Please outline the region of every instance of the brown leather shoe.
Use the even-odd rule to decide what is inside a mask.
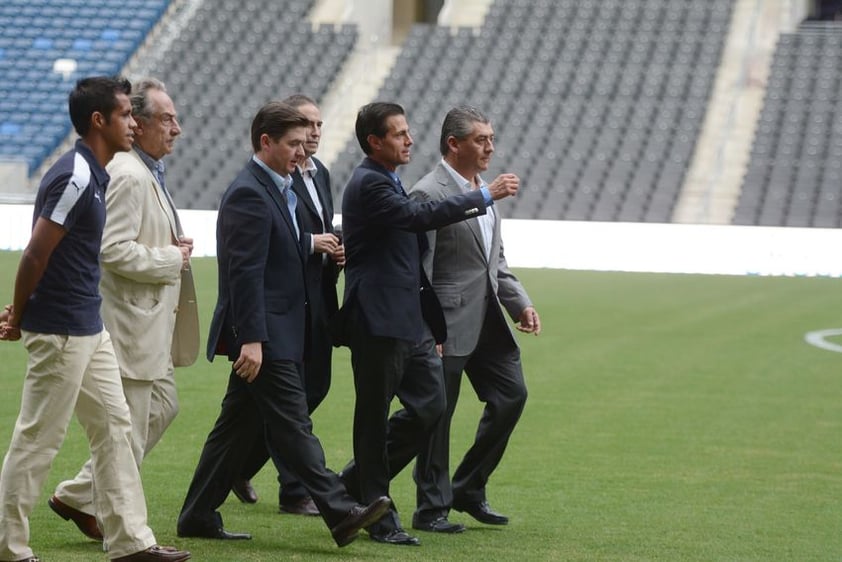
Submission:
[[[130,555],[112,559],[112,562],[181,562],[191,559],[191,554],[187,551],[180,551],[174,547],[155,545],[147,549]]]
[[[103,535],[97,524],[96,518],[93,516],[80,511],[61,502],[56,496],[52,496],[48,501],[49,507],[57,514],[65,520],[71,520],[84,535],[93,540],[99,541],[103,541]]]
[[[308,496],[293,503],[281,503],[279,507],[280,512],[297,515],[312,516],[319,516],[320,512],[312,497]]]
[[[344,519],[331,529],[332,536],[339,547],[346,546],[355,540],[358,536],[359,530],[369,526],[381,519],[391,507],[391,501],[389,497],[384,496],[379,498],[367,506],[359,505],[352,508]]]
[[[233,482],[231,489],[234,494],[241,502],[251,504],[257,503],[259,498],[249,479],[238,479]]]

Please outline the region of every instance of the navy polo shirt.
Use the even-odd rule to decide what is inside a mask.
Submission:
[[[46,269],[29,300],[21,321],[21,328],[32,332],[80,336],[98,334],[103,328],[100,312],[101,297],[99,292],[101,239],[106,217],[105,193],[110,177],[96,160],[92,152],[81,140],[77,140],[74,149],[66,153],[47,171],[40,184],[34,207],[33,226],[40,216],[62,226],[67,232],[51,255]]]

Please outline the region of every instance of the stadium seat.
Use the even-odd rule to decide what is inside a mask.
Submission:
[[[32,173],[70,131],[71,127],[66,115],[66,94],[77,79],[92,74],[116,74],[169,4],[169,0],[146,0],[135,2],[89,2],[85,0],[6,0],[0,11],[0,90],[10,86],[0,105],[8,131],[16,131],[0,137],[0,156],[24,156]],[[77,61],[77,69],[65,78],[53,72],[53,62],[60,58],[71,58]],[[127,22],[143,32],[130,39],[122,32]],[[27,125],[33,123],[42,125],[34,134]]]
[[[749,163],[743,179],[741,194],[732,222],[745,225],[821,227],[830,228],[842,226],[842,217],[839,212],[839,200],[842,195],[842,183],[833,171],[840,161],[842,142],[842,128],[834,125],[834,119],[839,117],[838,85],[842,77],[838,59],[842,42],[842,27],[832,24],[826,25],[804,24],[795,32],[781,35],[776,46],[763,108],[757,126]]]
[[[400,171],[405,184],[411,184],[432,168],[438,156],[437,151],[421,149],[422,142],[436,145],[443,112],[452,105],[469,102],[480,106],[492,119],[499,140],[492,173],[502,170],[516,171],[530,188],[536,182],[548,189],[524,192],[523,201],[500,207],[513,217],[594,220],[622,220],[622,216],[668,223],[688,166],[711,90],[733,3],[729,0],[694,3],[678,0],[645,2],[542,0],[496,0],[490,7],[479,33],[421,24],[413,26],[392,75],[377,98],[397,100],[407,108],[416,143],[413,161]],[[360,158],[353,140],[331,168],[338,189]],[[477,76],[469,89],[459,83],[450,76]],[[633,158],[653,158],[640,169],[633,168]],[[624,166],[613,168],[619,154],[625,155]],[[543,204],[535,198],[537,192],[550,198]],[[433,114],[435,119],[418,119]]]
[[[353,25],[321,25],[314,29],[301,25],[301,18],[313,8],[313,0],[226,0],[202,3],[168,52],[163,53],[164,64],[159,75],[178,104],[183,121],[190,124],[168,163],[168,184],[174,186],[173,197],[180,208],[217,209],[221,194],[248,158],[249,123],[257,107],[271,99],[279,99],[296,92],[306,93],[318,101],[324,96],[356,43],[357,27]],[[265,45],[252,39],[263,29],[266,39]],[[318,61],[307,67],[298,63],[302,60]]]

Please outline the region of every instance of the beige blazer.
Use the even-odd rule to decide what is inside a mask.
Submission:
[[[182,259],[177,244],[179,234],[177,217],[154,175],[134,149],[126,153],[117,153],[106,168],[111,178],[106,194],[106,218],[101,251],[102,278],[100,287],[103,299],[102,314],[105,325],[111,335],[123,377],[139,380],[153,380],[165,377],[172,367],[192,364],[197,357],[199,342],[198,316],[193,278],[190,269],[182,270]]]

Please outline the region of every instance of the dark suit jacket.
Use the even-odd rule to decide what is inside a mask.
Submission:
[[[421,264],[418,233],[437,228],[486,213],[486,207],[482,194],[478,191],[433,202],[417,202],[409,199],[384,167],[366,157],[354,171],[345,188],[342,207],[343,231],[346,251],[345,294],[343,309],[355,306],[370,335],[396,338],[416,342],[422,338],[424,331],[419,290],[422,284]]]
[[[227,354],[232,361],[239,358],[241,344],[258,341],[263,342],[263,362],[279,360],[303,361],[307,327],[306,294],[304,267],[305,257],[300,243],[296,238],[292,220],[280,191],[266,172],[253,161],[249,161],[223,195],[218,215],[217,230],[218,298],[208,338],[207,357],[212,361],[215,354]]]
[[[334,231],[332,224],[334,213],[329,171],[318,159],[313,158],[317,171],[314,181],[323,209],[322,217],[320,217],[299,171],[292,172],[293,188],[298,197],[297,214],[302,233],[320,234]],[[320,297],[321,312],[311,308],[314,322],[320,322],[336,313],[338,306],[336,291],[339,269],[331,259],[324,260],[321,253],[309,254],[309,240],[304,240],[305,250],[308,254],[306,264],[306,275],[308,292],[314,308],[316,304],[316,299]],[[324,231],[321,225],[324,221]]]

